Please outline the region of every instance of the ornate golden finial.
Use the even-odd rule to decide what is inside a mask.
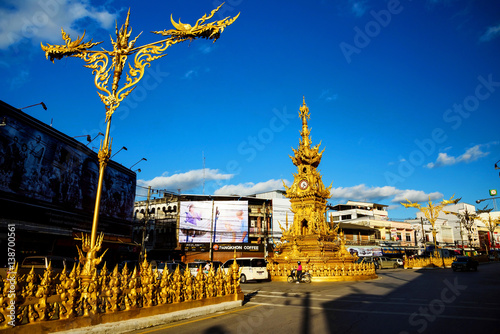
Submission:
[[[301,118],[303,127],[307,128],[307,120],[311,119],[310,118],[309,108],[307,106],[305,102],[305,96],[303,96],[303,103],[301,107],[299,109],[299,117]]]
[[[98,90],[98,94],[106,109],[106,133],[98,155],[100,163],[96,200],[89,248],[93,248],[96,241],[97,226],[100,209],[100,201],[102,189],[103,176],[111,151],[110,125],[113,114],[123,101],[136,87],[144,75],[145,68],[151,66],[151,62],[165,56],[168,48],[177,43],[198,38],[217,40],[226,27],[230,25],[238,18],[239,14],[232,18],[228,17],[222,20],[205,23],[210,18],[221,8],[222,4],[207,15],[203,15],[194,26],[175,22],[171,19],[174,29],[152,32],[166,38],[141,46],[135,46],[140,34],[130,41],[132,30],[129,26],[130,10],[129,8],[125,22],[118,31],[117,22],[115,26],[116,39],[111,38],[112,50],[90,50],[102,42],[92,43],[92,40],[84,44],[83,40],[85,33],[73,42],[62,28],[62,37],[65,43],[61,45],[41,44],[41,48],[45,53],[46,58],[52,61],[66,57],[74,57],[81,58],[86,63],[85,67],[90,68],[94,77],[94,84]],[[128,64],[125,83],[120,88],[119,84],[128,59],[131,55],[135,55]]]

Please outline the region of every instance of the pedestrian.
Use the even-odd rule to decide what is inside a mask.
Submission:
[[[296,273],[297,282],[295,283],[300,283],[300,279],[302,274],[302,266],[300,261],[297,262],[298,265]]]
[[[204,271],[205,272],[203,273],[208,274],[209,270],[210,270],[211,264],[212,263],[208,262],[205,264]]]

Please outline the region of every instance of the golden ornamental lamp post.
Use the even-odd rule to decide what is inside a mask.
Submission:
[[[432,231],[434,243],[434,257],[438,255],[437,249],[436,236],[437,233],[435,227],[435,223],[438,217],[440,212],[442,211],[444,207],[450,204],[456,204],[460,199],[453,200],[453,196],[448,200],[443,200],[438,204],[433,204],[429,196],[428,206],[424,207],[418,203],[413,203],[405,198],[408,203],[400,203],[406,208],[412,207],[416,208],[425,215],[425,216],[430,223],[432,227]]]
[[[165,51],[171,46],[178,43],[199,38],[211,39],[215,42],[226,27],[230,25],[238,18],[239,14],[232,18],[228,17],[221,20],[205,23],[223,6],[221,5],[207,16],[206,14],[198,20],[194,26],[174,21],[171,16],[171,21],[175,29],[159,31],[153,31],[153,33],[167,38],[141,46],[136,46],[139,35],[133,39],[129,39],[133,30],[129,28],[130,8],[125,23],[120,30],[116,27],[116,40],[110,39],[114,49],[94,51],[90,49],[103,42],[83,42],[84,34],[73,41],[62,28],[62,37],[65,43],[64,45],[41,45],[46,57],[52,61],[66,57],[75,57],[83,59],[86,63],[85,67],[92,69],[94,76],[94,83],[98,90],[98,95],[105,106],[106,114],[106,132],[98,154],[100,166],[98,183],[90,242],[87,238],[83,238],[83,250],[88,249],[87,259],[83,259],[91,270],[99,262],[94,253],[99,250],[102,242],[102,236],[97,237],[97,228],[104,172],[111,155],[112,138],[110,138],[110,127],[112,116],[121,103],[133,90],[144,75],[145,68],[150,66],[151,62],[166,55]],[[128,69],[124,86],[120,87],[119,83],[128,60]],[[91,275],[90,271],[85,274]]]

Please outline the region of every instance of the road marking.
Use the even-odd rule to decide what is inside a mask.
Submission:
[[[372,311],[356,309],[355,310],[351,310],[336,308],[330,308],[310,306],[288,305],[283,305],[268,303],[258,303],[258,305],[284,307],[305,308],[311,310],[332,311],[354,313],[381,314],[388,315],[395,315],[410,316],[415,312],[402,312],[382,311],[378,311],[374,310]],[[453,319],[462,320],[487,321],[500,322],[500,319],[496,318],[479,317],[465,316],[461,315],[457,316],[439,315],[435,315],[436,317],[441,318]],[[246,304],[257,304],[256,302],[250,302]]]
[[[247,307],[243,307],[240,309],[235,310],[231,311],[220,311],[213,314],[212,315],[201,318],[188,321],[179,320],[174,323],[163,325],[156,326],[149,330],[137,332],[142,334],[155,332],[159,330],[167,329],[179,326],[193,323],[201,321],[208,319],[215,318],[223,315],[240,312],[255,308],[262,305],[258,304],[252,306]]]
[[[426,306],[432,301],[426,300],[421,300],[423,301],[418,303],[414,302],[407,302],[405,298],[390,298],[388,299],[400,300],[399,302],[395,301],[391,302],[378,301],[374,300],[354,300],[350,299],[334,300],[337,302],[348,302],[352,303],[373,304],[382,304],[401,305],[422,306]],[[251,298],[253,299],[257,297],[268,298],[277,298],[286,299],[291,296],[276,296],[261,294],[257,294]],[[306,297],[314,302],[314,300],[321,301],[333,301],[329,298],[320,298],[316,297],[312,298],[310,295]],[[456,308],[463,308],[468,309],[472,307],[469,305],[462,306],[460,305],[447,305],[447,307]],[[473,307],[473,309],[478,309],[491,310],[491,307],[485,307],[479,306],[477,307]],[[474,302],[460,302],[458,303],[469,304]],[[307,296],[305,296],[294,296],[303,298]]]

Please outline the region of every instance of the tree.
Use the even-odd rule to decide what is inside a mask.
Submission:
[[[453,200],[453,196],[448,200],[443,200],[438,204],[433,204],[429,196],[428,206],[424,207],[418,203],[413,203],[406,199],[407,203],[401,203],[405,208],[412,207],[416,208],[424,214],[432,226],[432,230],[434,242],[434,255],[438,256],[437,250],[436,237],[437,232],[435,228],[435,223],[438,217],[440,212],[443,210],[444,206],[451,204],[456,204],[461,198]]]
[[[474,221],[478,218],[478,217],[477,213],[470,213],[466,207],[464,211],[462,212],[455,212],[443,211],[447,214],[452,214],[456,216],[459,220],[462,227],[463,226],[467,232],[467,236],[469,241],[469,247],[472,248],[472,242],[475,223]]]

